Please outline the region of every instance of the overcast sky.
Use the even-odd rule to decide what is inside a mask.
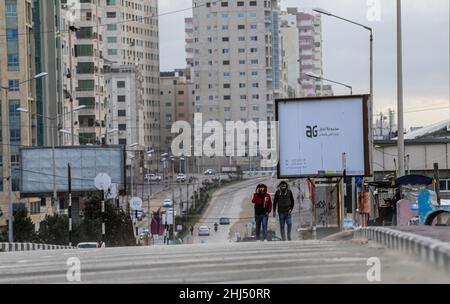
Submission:
[[[449,37],[449,0],[403,0],[403,42],[405,127],[423,126],[450,118]],[[374,27],[374,55],[375,77],[374,112],[386,111],[390,107],[396,109],[397,100],[396,63],[396,0],[379,0],[381,12],[379,21],[370,20],[367,16],[370,9],[368,4],[378,0],[280,0],[281,8],[292,7],[308,10],[315,8],[322,8],[335,14]],[[355,93],[369,93],[369,32],[346,22],[323,15],[324,69],[324,77],[352,85]],[[191,17],[192,11],[187,11],[160,17],[160,36],[161,70],[165,71],[185,67],[184,17]],[[192,0],[159,0],[159,9],[161,14],[172,11],[192,7]],[[335,94],[348,94],[348,89],[338,86],[333,86]],[[435,110],[423,111],[428,108]]]

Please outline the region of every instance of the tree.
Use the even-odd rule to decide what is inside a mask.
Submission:
[[[14,219],[13,224],[14,242],[33,242],[37,240],[37,235],[35,231],[35,226],[28,215],[28,212],[26,208],[20,208],[13,212]]]
[[[47,215],[44,220],[40,224],[39,237],[42,243],[56,245],[66,245],[69,243],[68,224],[68,216],[56,214],[52,216]]]
[[[122,210],[118,210],[112,205],[108,203],[105,203],[105,223],[106,243],[108,247],[119,246],[131,246],[135,245],[135,238],[131,218],[127,213]],[[101,199],[98,195],[93,195],[85,202],[84,217],[80,229],[81,236],[80,236],[83,241],[100,241],[102,236],[101,233],[101,222],[102,217],[101,210]]]

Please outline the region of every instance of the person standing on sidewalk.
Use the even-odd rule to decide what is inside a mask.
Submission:
[[[280,230],[281,236],[283,241],[286,241],[286,232],[285,227],[287,224],[287,240],[291,242],[292,218],[292,212],[294,208],[294,199],[293,194],[288,185],[286,181],[282,181],[279,185],[274,197],[273,216],[276,217],[277,208],[278,206],[278,211],[280,226]]]
[[[259,184],[256,189],[256,191],[253,195],[252,203],[254,204],[255,215],[256,227],[256,240],[259,241],[260,239],[261,225],[263,232],[263,237],[264,241],[268,241],[268,221],[269,215],[272,210],[272,202],[270,194],[267,193],[267,186],[263,184]]]

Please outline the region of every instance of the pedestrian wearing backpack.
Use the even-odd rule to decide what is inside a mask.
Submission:
[[[292,213],[294,206],[294,199],[293,194],[288,185],[286,181],[282,181],[279,185],[274,197],[273,216],[276,217],[277,209],[278,207],[278,211],[280,226],[280,231],[283,242],[286,240],[286,234],[285,227],[287,224],[287,237],[288,241],[291,241],[292,219]]]

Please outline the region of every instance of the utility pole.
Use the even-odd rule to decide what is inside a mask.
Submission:
[[[68,207],[69,227],[69,246],[72,246],[72,194],[71,171],[71,166],[69,162],[68,167]]]
[[[73,62],[72,55],[73,57],[72,48],[72,32],[76,32],[76,28],[69,21],[69,32],[68,30],[69,38],[69,64],[70,74],[69,72],[70,78],[70,108],[71,114],[70,112],[71,118],[71,145],[74,146],[74,125],[73,98],[73,73],[74,75],[73,66]]]
[[[405,158],[404,134],[403,101],[403,74],[402,51],[402,19],[401,0],[397,0],[397,78],[398,78],[397,82],[398,106],[397,104],[398,118],[398,176],[400,177],[405,175],[405,167],[404,165],[405,161],[404,156]]]

